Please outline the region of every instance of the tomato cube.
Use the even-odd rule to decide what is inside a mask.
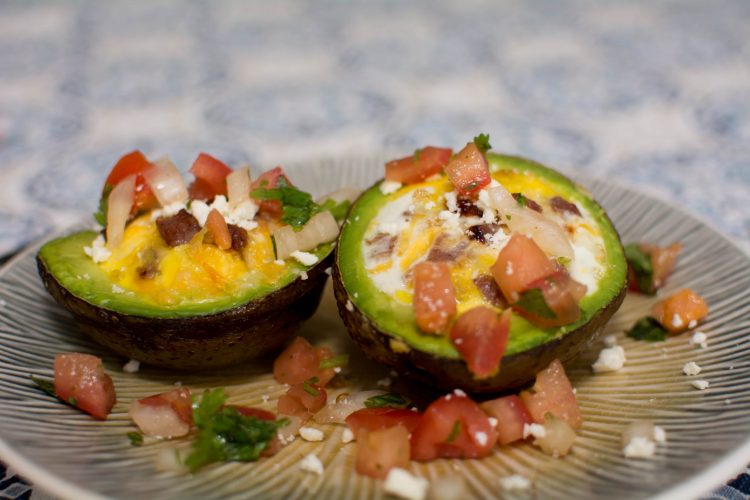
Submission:
[[[121,157],[110,172],[105,182],[105,190],[108,186],[111,189],[124,179],[130,175],[135,175],[135,197],[132,209],[132,214],[139,210],[149,210],[158,207],[158,202],[153,192],[150,188],[143,175],[143,171],[147,169],[152,165],[140,151],[136,150]]]
[[[516,394],[495,399],[480,404],[480,407],[489,415],[497,419],[498,423],[496,429],[498,436],[498,444],[505,445],[523,439],[523,433],[524,425],[533,423],[533,419],[521,400]]]
[[[691,289],[683,289],[656,304],[652,309],[651,314],[668,332],[673,334],[680,333],[695,326],[708,315],[708,307],[704,299]]]
[[[449,161],[452,154],[452,149],[448,148],[440,148],[431,146],[428,146],[416,151],[414,155],[391,161],[385,164],[385,180],[395,182],[399,182],[405,184],[412,184],[421,182],[435,174],[439,173]]]
[[[184,436],[189,433],[193,420],[192,398],[189,388],[181,387],[172,390],[135,401],[131,405],[129,413],[135,423],[145,435],[168,438]]]
[[[545,423],[547,413],[567,422],[571,427],[576,428],[580,427],[582,421],[577,401],[571,385],[561,362],[556,358],[549,366],[537,374],[534,386],[530,389],[520,393],[520,397],[535,423]]]
[[[200,153],[190,168],[190,172],[194,174],[199,188],[191,186],[190,191],[192,199],[211,199],[218,195],[227,195],[226,178],[232,171],[232,169],[219,160],[205,153]],[[200,194],[200,198],[194,197]]]
[[[277,403],[277,410],[279,414],[286,415],[292,415],[300,418],[304,422],[308,421],[312,416],[325,406],[327,399],[327,391],[320,385],[309,381],[298,384],[292,385],[286,393],[280,397]]]
[[[487,378],[494,375],[498,372],[501,360],[506,349],[509,333],[511,310],[507,308],[500,319],[496,310],[486,306],[478,306],[462,314],[452,326],[450,336],[452,343],[461,356],[476,379]]]
[[[76,353],[57,354],[54,363],[54,382],[56,395],[63,400],[90,414],[95,418],[102,420],[106,419],[116,401],[115,389],[111,377],[105,373],[101,359],[92,355]]]
[[[413,307],[416,321],[420,329],[427,333],[441,333],[446,331],[450,321],[456,312],[455,288],[451,280],[450,268],[446,262],[436,262],[424,261],[413,267],[414,290]]]
[[[553,263],[535,242],[529,237],[515,233],[499,253],[496,261],[491,268],[491,272],[506,299],[511,303],[515,302],[520,298],[520,293],[527,289],[529,284],[535,281],[546,277],[554,273],[556,269]]]
[[[364,408],[356,411],[347,416],[345,420],[347,425],[356,437],[361,430],[373,431],[388,428],[397,425],[402,425],[410,432],[412,432],[420,418],[420,414],[414,411],[398,408],[377,407],[379,408]]]
[[[455,155],[444,169],[455,188],[459,196],[469,197],[474,195],[481,189],[490,184],[491,178],[487,161],[484,155],[475,143],[471,142]]]
[[[333,368],[321,369],[321,363],[325,360],[333,357],[333,352],[328,347],[313,347],[304,337],[296,337],[274,361],[273,371],[275,379],[282,384],[298,384],[317,376],[317,385],[324,386],[336,375]]]
[[[375,478],[384,479],[392,467],[404,468],[408,467],[410,456],[410,449],[409,432],[402,424],[398,424],[384,429],[369,431],[365,429],[360,431],[357,442],[356,471],[361,474]]]

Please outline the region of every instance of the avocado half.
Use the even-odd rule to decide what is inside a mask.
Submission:
[[[370,222],[387,203],[388,197],[379,190],[380,181],[364,192],[353,205],[339,237],[333,269],[333,284],[339,312],[350,334],[368,357],[390,366],[414,380],[448,390],[458,388],[475,393],[492,393],[517,388],[533,380],[536,374],[556,358],[566,362],[586,350],[621,304],[625,297],[627,267],[619,235],[602,207],[588,195],[585,190],[561,174],[538,163],[518,157],[487,153],[491,173],[507,170],[532,174],[553,186],[561,195],[585,208],[600,228],[606,254],[605,275],[598,281],[598,289],[581,300],[581,318],[573,324],[547,329],[536,327],[514,313],[506,352],[497,375],[481,380],[475,379],[447,337],[426,334],[419,331],[410,306],[399,303],[376,287],[365,269],[362,243]]]
[[[133,293],[116,293],[111,280],[82,250],[97,236],[93,231],[82,231],[47,242],[37,254],[38,270],[45,286],[54,299],[71,313],[83,332],[101,344],[126,357],[152,365],[175,369],[200,370],[229,366],[271,351],[281,346],[317,308],[328,276],[325,270],[332,265],[334,243],[325,244],[312,251],[320,260],[311,268],[293,262],[287,263],[287,273],[274,284],[246,288],[218,300],[171,307],[158,307]]]

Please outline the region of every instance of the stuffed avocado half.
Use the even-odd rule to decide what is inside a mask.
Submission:
[[[424,382],[449,389],[460,388],[474,392],[494,392],[519,386],[529,381],[555,358],[567,361],[583,350],[622,303],[626,286],[626,264],[619,237],[603,209],[580,187],[554,170],[522,158],[488,153],[488,136],[480,136],[455,155],[448,149],[427,147],[406,158],[386,164],[386,179],[367,189],[353,205],[339,237],[334,268],[334,288],[340,312],[351,335],[369,356]]]
[[[40,275],[51,296],[72,313],[82,330],[99,342],[122,355],[148,364],[180,369],[203,369],[230,365],[262,354],[280,346],[317,309],[331,263],[339,222],[351,202],[334,196],[316,203],[310,195],[295,188],[279,166],[253,180],[247,167],[234,170],[206,154],[201,154],[191,168],[196,180],[188,187],[174,165],[165,158],[152,163],[137,151],[122,158],[111,172],[104,186],[97,219],[105,228],[101,231],[84,230],[55,239],[43,245],[36,257]]]

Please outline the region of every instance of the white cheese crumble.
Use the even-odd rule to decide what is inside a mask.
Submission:
[[[168,217],[177,214],[181,210],[187,208],[184,202],[174,202],[159,209],[152,211],[150,218],[153,221],[162,216]]]
[[[481,446],[485,446],[487,444],[488,440],[488,435],[484,432],[479,431],[474,434],[474,438],[475,442]]]
[[[423,478],[414,476],[404,469],[396,467],[389,471],[383,486],[385,492],[407,500],[423,500],[426,496],[427,491],[429,484],[427,480]]]
[[[492,428],[496,428],[499,422],[497,418],[492,417],[488,417],[488,421],[490,425]]]
[[[523,439],[525,439],[532,435],[535,438],[544,438],[546,435],[546,430],[544,426],[540,424],[534,423],[529,424],[525,423],[523,427]]]
[[[623,453],[626,458],[649,458],[654,456],[656,446],[655,442],[643,436],[635,436],[623,449]]]
[[[692,361],[687,363],[683,366],[683,373],[688,376],[693,376],[698,375],[701,371],[701,367],[696,363]]]
[[[298,430],[300,435],[304,440],[312,442],[318,442],[324,440],[324,433],[318,429],[313,428],[309,427],[302,427]]]
[[[696,380],[691,382],[691,384],[695,389],[700,390],[705,390],[709,387],[710,383],[706,380]]]
[[[386,195],[391,194],[395,192],[402,187],[402,183],[395,181],[389,181],[385,180],[380,184],[379,188],[382,194]]]
[[[602,373],[616,371],[620,369],[624,366],[626,359],[624,349],[620,346],[615,345],[601,350],[598,358],[592,366],[595,373]]]
[[[111,251],[106,247],[106,243],[103,235],[100,234],[92,241],[91,246],[85,246],[83,249],[84,253],[92,259],[96,263],[104,262],[109,259],[111,255]]]
[[[707,348],[707,338],[706,334],[701,331],[695,332],[690,340],[690,344],[698,345],[702,348]]]
[[[341,440],[343,444],[349,443],[353,441],[355,436],[351,430],[352,429],[346,428],[343,432],[341,436]]]
[[[127,363],[123,365],[123,371],[127,373],[135,373],[139,371],[140,366],[140,362],[134,359],[130,359]]]
[[[314,254],[297,250],[297,251],[292,252],[291,256],[296,260],[302,264],[306,266],[311,266],[318,262],[318,257]]]
[[[301,470],[319,475],[322,475],[324,471],[324,467],[322,463],[318,457],[314,454],[308,454],[299,462]]]
[[[664,443],[667,441],[666,432],[661,426],[654,426],[654,434],[653,432],[654,440],[658,443]]]
[[[531,483],[528,478],[517,474],[505,477],[500,478],[500,485],[503,490],[510,491],[522,491],[530,489]]]
[[[446,208],[451,212],[455,213],[459,210],[457,202],[457,197],[456,192],[452,191],[444,193],[444,198],[446,202]]]
[[[299,274],[300,278],[300,279],[304,281],[308,279],[308,275],[307,272],[304,271]]]
[[[466,397],[467,395],[464,391],[458,388],[457,388],[453,390],[453,394],[460,397]]]
[[[277,437],[280,443],[285,446],[289,444],[295,440],[295,436],[292,434],[287,435],[281,433],[277,433]]]

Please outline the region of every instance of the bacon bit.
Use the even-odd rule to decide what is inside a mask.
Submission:
[[[229,231],[231,238],[231,248],[239,252],[247,245],[248,239],[247,231],[239,226],[232,224],[228,224],[227,227]]]
[[[483,217],[483,210],[473,203],[473,201],[467,198],[463,197],[459,197],[457,200],[457,205],[461,216],[470,216]]]
[[[542,207],[538,203],[532,199],[521,193],[512,193],[513,198],[517,201],[519,201],[519,199],[523,199],[526,207],[539,213],[542,213],[543,211]]]
[[[374,259],[383,259],[391,256],[396,245],[397,237],[395,236],[380,232],[369,239],[365,243],[371,247],[370,257]]]
[[[483,243],[487,243],[488,236],[492,236],[500,230],[500,226],[497,224],[480,224],[469,227],[466,232],[468,237],[473,240]]]
[[[215,244],[222,250],[229,250],[232,246],[232,238],[225,219],[217,209],[212,209],[207,218],[205,225],[214,240]]]
[[[508,307],[508,303],[502,295],[502,293],[495,279],[490,274],[483,274],[485,275],[480,275],[474,278],[473,282],[485,299],[493,306],[504,309]]]
[[[468,246],[467,242],[461,241],[449,248],[445,245],[446,241],[450,242],[450,238],[446,234],[441,234],[436,240],[427,257],[427,261],[434,262],[448,262],[455,261],[458,257]]]
[[[554,196],[556,197],[551,198],[550,203],[553,210],[561,214],[567,212],[574,215],[581,216],[581,213],[578,207],[574,203],[570,202],[559,196]]]
[[[168,246],[173,247],[188,243],[201,229],[200,225],[195,217],[184,209],[182,209],[177,214],[170,216],[157,218],[156,223],[158,231]]]

